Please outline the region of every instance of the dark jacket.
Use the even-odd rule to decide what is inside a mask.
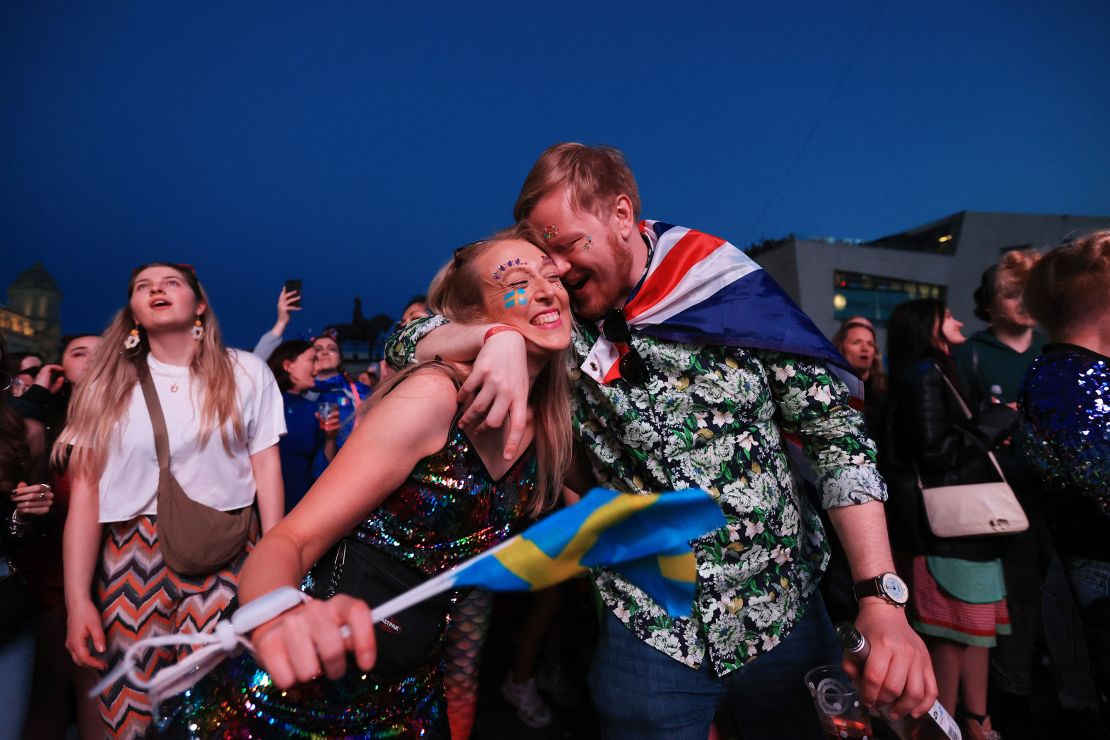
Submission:
[[[997,481],[998,477],[986,453],[1011,435],[1018,423],[1018,413],[1005,405],[993,404],[979,411],[969,421],[945,379],[946,375],[965,396],[953,364],[927,358],[912,365],[893,379],[880,442],[880,467],[888,482],[890,497],[887,508],[892,544],[896,549],[917,554],[929,554],[980,560],[997,558],[1005,548],[1005,537],[942,539],[931,534],[923,508],[915,470],[919,471],[924,487],[945,486]]]

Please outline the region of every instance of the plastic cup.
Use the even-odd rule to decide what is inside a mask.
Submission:
[[[810,693],[817,711],[825,736],[830,739],[856,738],[861,740],[873,738],[869,710],[861,702],[856,688],[841,667],[837,665],[825,665],[814,668],[805,675],[805,683]]]
[[[335,402],[329,401],[320,401],[317,406],[317,410],[319,417],[319,423],[321,428],[324,428],[326,422],[332,415],[338,411],[338,406]]]

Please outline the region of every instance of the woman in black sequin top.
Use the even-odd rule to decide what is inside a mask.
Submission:
[[[1032,270],[1024,295],[1027,308],[1053,340],[1026,373],[1019,402],[1025,425],[1029,461],[1041,480],[1045,512],[1061,561],[1054,562],[1045,585],[1045,624],[1049,645],[1062,670],[1064,690],[1077,705],[1098,705],[1098,681],[1086,674],[1082,635],[1074,635],[1068,619],[1062,618],[1073,599],[1086,614],[1088,625],[1102,630],[1102,640],[1091,645],[1103,691],[1110,682],[1110,560],[1110,287],[1110,229],[1091,233],[1046,254]]]

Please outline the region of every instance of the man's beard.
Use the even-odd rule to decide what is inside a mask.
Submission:
[[[630,289],[622,286],[631,269],[633,256],[630,249],[620,242],[614,232],[610,231],[607,235],[607,244],[613,256],[613,266],[610,272],[599,278],[596,273],[591,275],[590,281],[602,286],[601,290],[593,289],[589,303],[584,302],[574,292],[570,296],[575,315],[580,320],[591,322],[597,321],[612,310],[623,307]]]

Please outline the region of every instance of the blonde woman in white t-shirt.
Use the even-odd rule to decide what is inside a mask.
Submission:
[[[183,577],[165,566],[158,541],[156,497],[158,470],[152,425],[138,380],[138,367],[147,364],[167,422],[172,473],[189,497],[225,512],[256,503],[262,532],[274,526],[283,513],[283,491],[277,442],[285,430],[281,397],[272,374],[260,358],[225,348],[206,294],[191,266],[154,263],[133,270],[128,288],[129,301],[110,325],[85,379],[73,396],[68,423],[53,451],[59,461],[68,451],[72,491],[64,538],[65,595],[68,612],[67,647],[76,664],[106,670],[136,639],[169,632],[200,631],[217,620],[236,591],[239,570],[258,533],[253,530],[243,553],[222,570],[200,578]],[[152,717],[148,697],[120,681],[100,695],[101,711],[107,736],[129,738],[143,735]],[[148,675],[176,658],[171,651],[153,651],[143,666]]]

